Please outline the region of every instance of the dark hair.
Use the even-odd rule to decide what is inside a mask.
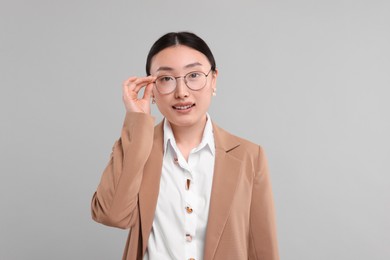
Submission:
[[[193,33],[189,32],[172,32],[166,34],[161,37],[154,43],[149,52],[147,57],[146,64],[146,74],[150,75],[151,60],[156,54],[165,49],[172,46],[179,45],[183,45],[189,47],[198,51],[204,54],[210,62],[212,71],[215,71],[216,65],[213,54],[208,46],[205,41],[198,36]]]

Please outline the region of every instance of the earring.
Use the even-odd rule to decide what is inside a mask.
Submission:
[[[215,96],[216,96],[216,89],[213,89],[213,91],[212,95]]]
[[[155,104],[156,102],[155,97],[152,97],[152,104]]]

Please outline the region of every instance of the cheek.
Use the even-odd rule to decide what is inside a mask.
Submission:
[[[212,90],[207,89],[206,91],[197,97],[197,101],[201,106],[208,107],[210,104],[212,100]]]
[[[170,105],[173,98],[173,97],[169,96],[173,94],[163,95],[159,94],[157,90],[156,89],[154,93],[155,95],[156,104],[160,112],[168,111],[169,110],[171,106]]]

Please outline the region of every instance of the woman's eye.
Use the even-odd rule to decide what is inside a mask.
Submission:
[[[163,83],[168,82],[172,80],[173,80],[173,78],[169,76],[163,76],[159,78],[159,81]]]
[[[188,75],[188,76],[190,79],[194,79],[200,76],[200,73],[196,72],[193,72]]]

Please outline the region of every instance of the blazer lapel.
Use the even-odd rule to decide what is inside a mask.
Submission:
[[[210,206],[208,222],[206,234],[204,258],[206,260],[213,259],[215,252],[229,214],[232,202],[234,197],[237,184],[241,174],[241,161],[228,153],[240,145],[237,139],[214,124],[213,123],[214,139],[215,139],[216,153],[214,173],[210,202]]]
[[[145,252],[154,217],[158,197],[160,181],[161,177],[163,154],[163,127],[162,122],[155,127],[153,147],[150,155],[145,165],[143,175],[142,182],[139,194],[139,203],[141,223],[142,241],[142,256]]]

